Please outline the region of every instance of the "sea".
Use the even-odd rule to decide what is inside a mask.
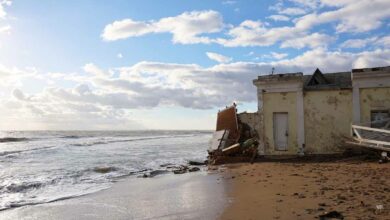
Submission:
[[[71,198],[95,192],[111,187],[115,182],[123,178],[140,177],[144,173],[160,169],[168,164],[179,165],[186,165],[189,160],[204,161],[207,156],[207,150],[212,133],[211,131],[1,131],[0,136],[0,210],[29,205],[45,203]]]

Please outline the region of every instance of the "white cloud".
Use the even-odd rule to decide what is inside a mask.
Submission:
[[[377,45],[382,46],[386,48],[390,48],[390,36],[387,36],[380,38],[374,43]]]
[[[359,53],[333,52],[328,51],[322,48],[317,48],[317,49],[305,52],[301,55],[290,60],[284,60],[279,63],[289,66],[297,65],[300,66],[307,66],[318,67],[327,71],[347,71],[353,68],[363,68],[381,66],[385,66],[390,65],[390,61],[387,59],[390,55],[390,50],[386,49],[380,49],[372,51],[367,51]]]
[[[280,14],[284,14],[292,16],[306,14],[306,10],[300,7],[285,7],[283,1],[279,1],[274,5],[270,6],[269,9],[275,11]]]
[[[152,33],[154,30],[154,25],[146,22],[142,22],[134,21],[131,19],[123,19],[125,20],[115,21],[113,23],[109,24],[105,27],[102,35],[103,39],[111,41],[115,40],[124,39],[130,37],[141,36],[145,34]]]
[[[374,42],[378,39],[375,37],[371,38],[363,39],[350,39],[342,43],[340,46],[344,48],[361,48],[365,47],[369,44]]]
[[[256,92],[252,82],[258,75],[269,74],[273,66],[278,73],[300,71],[311,74],[318,66],[323,72],[340,71],[348,71],[352,68],[382,66],[390,65],[390,49],[384,49],[355,53],[336,51],[329,51],[324,48],[317,48],[290,59],[286,59],[286,54],[280,53],[270,53],[277,60],[270,62],[238,62],[218,64],[210,67],[204,67],[194,64],[186,64],[151,62],[142,61],[132,66],[103,70],[93,64],[86,64],[84,69],[91,74],[85,76],[78,74],[81,80],[78,85],[71,88],[62,88],[62,84],[54,84],[40,92],[32,94],[27,94],[20,88],[10,90],[10,96],[0,96],[0,117],[2,129],[12,121],[28,121],[29,126],[49,126],[41,129],[58,128],[63,125],[66,129],[81,128],[86,123],[97,125],[93,128],[109,128],[110,123],[115,125],[118,129],[125,125],[132,129],[138,122],[131,119],[130,112],[134,109],[152,109],[156,107],[172,106],[193,109],[208,109],[223,106],[233,101],[246,102],[256,102]],[[57,82],[72,76],[77,81],[75,74],[50,73],[51,74],[42,74],[42,81],[46,78],[52,79]],[[9,79],[18,79],[20,74],[10,74],[8,70],[6,75],[0,75]],[[15,67],[14,73],[20,72]],[[6,68],[1,69],[13,70],[14,68]],[[115,74],[104,74],[115,71]]]
[[[280,53],[274,52],[270,52],[270,54],[264,54],[259,57],[254,57],[253,61],[254,60],[269,59],[280,60],[285,58],[289,55],[286,53]]]
[[[389,65],[390,50],[378,50],[359,53],[331,52],[322,47],[305,52],[301,55],[291,59],[284,59],[288,54],[271,52],[272,57],[280,61],[253,63],[255,62],[237,62],[217,65],[207,68],[192,64],[185,64],[150,62],[141,62],[132,66],[118,68],[118,77],[109,77],[103,78],[95,77],[90,79],[93,87],[82,84],[72,89],[48,89],[48,94],[73,103],[98,103],[103,106],[119,109],[124,108],[147,108],[161,106],[179,106],[188,108],[205,109],[220,106],[235,100],[243,102],[255,101],[255,92],[251,81],[259,74],[267,74],[273,66],[280,72],[302,71],[308,73],[318,67],[325,71],[348,71],[352,68],[359,67],[368,67]]]
[[[315,9],[319,8],[321,4],[320,5],[320,0],[289,0],[299,6],[311,9]]]
[[[314,13],[306,15],[302,17],[297,20],[296,26],[302,28],[307,29],[320,24],[332,22],[337,21],[336,30],[338,32],[360,32],[369,31],[377,28],[382,25],[382,20],[390,17],[390,13],[388,9],[390,6],[390,1],[386,0],[377,0],[373,1],[369,0],[360,0],[352,1],[348,0],[344,1],[336,1],[322,0],[322,4],[328,6],[337,7],[337,10],[326,11],[322,13],[318,14]]]
[[[373,30],[381,26],[383,21],[390,17],[390,12],[386,9],[390,8],[390,1],[386,0],[358,0],[354,1],[348,0],[335,1],[325,0],[289,0],[293,3],[293,7],[284,7],[282,0],[275,5],[269,8],[279,13],[266,18],[278,21],[286,21],[290,19],[288,15],[295,16],[304,15],[293,19],[294,26],[285,26],[271,27],[266,22],[250,20],[245,20],[236,26],[223,23],[222,15],[215,11],[198,11],[186,12],[174,17],[168,17],[155,21],[135,21],[131,19],[125,19],[120,21],[116,21],[106,26],[102,35],[103,39],[110,41],[154,33],[171,33],[173,36],[172,42],[177,43],[185,44],[206,43],[216,43],[228,47],[269,46],[279,43],[284,47],[300,48],[307,47],[324,47],[333,39],[324,34],[314,33],[310,33],[311,29],[316,26],[323,24],[333,25],[337,33],[344,32],[361,32]],[[225,36],[211,37],[210,33],[220,33],[226,28]],[[319,13],[318,8],[323,9]]]
[[[87,73],[91,74],[95,76],[102,77],[106,77],[110,75],[110,74],[105,72],[105,71],[102,70],[94,64],[93,63],[89,63],[84,65],[83,70]]]
[[[13,3],[9,0],[0,0],[0,19],[4,19],[5,18],[7,14],[5,10],[5,6],[9,6]]]
[[[291,16],[298,15],[306,14],[306,11],[304,9],[295,7],[293,8],[286,8],[278,11],[280,14],[293,15]]]
[[[124,56],[120,53],[118,53],[117,56],[117,58],[122,59],[123,57]]]
[[[6,15],[6,13],[2,5],[0,3],[0,18],[4,18]]]
[[[336,7],[318,14],[315,12],[305,15],[294,20],[295,26],[267,27],[260,21],[256,21],[246,20],[239,25],[231,28],[228,32],[228,38],[221,38],[216,41],[225,46],[231,47],[248,46],[269,46],[282,41],[281,47],[285,47],[302,48],[307,46],[312,47],[322,47],[327,45],[333,38],[324,34],[314,33],[309,33],[310,29],[314,26],[327,23],[336,22],[336,32],[360,32],[372,30],[377,28],[382,24],[382,20],[390,17],[390,11],[386,9],[390,8],[390,1],[384,0],[378,0],[374,1],[368,0],[361,0],[357,1],[340,1],[336,4],[332,1],[323,1],[321,5]],[[319,7],[318,1],[308,1],[300,0],[294,2],[313,8]],[[270,9],[283,13],[289,10],[294,11],[292,8],[284,8],[280,2]],[[291,14],[298,14],[294,12]]]
[[[233,60],[231,59],[233,58],[229,57],[216,53],[210,52],[206,52],[207,57],[210,59],[220,63],[227,63],[231,61]]]
[[[286,53],[281,53],[271,52],[272,57],[279,60],[280,59],[282,59],[288,56],[288,54]]]
[[[390,64],[389,58],[390,56],[390,50],[386,49],[384,49],[386,50],[378,49],[374,51],[366,51],[359,53],[359,55],[355,57],[355,59],[353,62],[353,68],[363,68],[372,67],[385,66],[389,66]]]
[[[217,32],[223,28],[222,16],[218,12],[209,10],[210,11],[199,11],[185,12],[177,16],[162,18],[157,21],[134,21],[131,19],[125,19],[120,21],[116,21],[106,26],[102,34],[103,39],[110,41],[145,35],[151,33],[171,33],[173,36],[173,42],[176,43],[186,44],[203,43],[209,43],[212,41],[206,36],[201,36],[205,34]]]
[[[302,31],[292,27],[283,27],[271,28],[269,29],[260,21],[247,20],[242,22],[239,26],[231,28],[227,33],[230,38],[219,38],[217,41],[218,43],[228,47],[251,46],[269,46],[274,44],[279,41],[290,38],[299,36],[303,34]]]
[[[266,17],[275,21],[289,21],[290,19],[290,18],[284,15],[272,15],[268,17]]]
[[[11,29],[11,26],[9,25],[4,25],[6,26],[1,26],[0,29],[0,34],[4,33],[9,34]]]
[[[21,90],[17,89],[14,89],[12,93],[14,97],[18,99],[23,101],[27,99],[26,98],[24,94]]]
[[[330,42],[334,40],[331,36],[324,34],[317,33],[313,33],[313,34],[298,38],[289,39],[282,42],[281,44],[281,48],[293,48],[300,49],[306,47],[316,48],[317,47],[326,47]]]
[[[279,1],[275,4],[269,7],[269,9],[275,11],[280,14],[286,14],[284,15],[294,16],[301,15],[305,14],[310,10],[316,9],[318,7],[318,3],[317,0],[287,0],[289,1]],[[289,8],[285,6],[285,2],[293,3],[294,5],[293,6],[290,4]]]
[[[0,21],[2,20],[6,20],[8,16],[6,10],[5,11],[6,6],[10,6],[12,4],[11,0],[0,0]],[[0,24],[0,35],[5,34],[10,34],[11,32],[11,26],[8,24]],[[2,42],[0,42],[0,49],[2,46]],[[1,85],[1,81],[0,83]]]
[[[1,64],[0,65],[0,85],[9,87],[10,86],[21,85],[21,80],[30,77],[37,77],[37,72],[35,68],[26,68],[22,69],[15,67],[8,67]]]
[[[368,46],[371,46],[389,48],[390,46],[390,36],[383,36],[385,37],[377,38],[379,37],[375,37],[360,39],[351,39],[347,40],[340,45],[340,47],[345,48],[364,48]]]

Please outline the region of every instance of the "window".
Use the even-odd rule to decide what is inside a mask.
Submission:
[[[385,126],[388,120],[385,120],[390,118],[390,111],[388,110],[371,110],[371,127],[381,128],[381,127]]]

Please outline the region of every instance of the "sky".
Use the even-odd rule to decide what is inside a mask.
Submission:
[[[240,1],[230,0],[115,0],[111,1],[97,0],[36,1],[22,0],[0,0],[0,130],[122,130],[145,129],[214,129],[217,111],[234,102],[238,103],[238,110],[252,112],[257,110],[256,90],[251,81],[259,75],[270,74],[274,67],[276,73],[299,72],[310,74],[318,67],[323,72],[349,71],[353,68],[360,68],[390,65],[390,0],[384,0],[244,0]]]

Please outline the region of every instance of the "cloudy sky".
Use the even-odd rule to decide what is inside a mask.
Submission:
[[[324,72],[345,71],[355,68],[390,65],[390,0],[277,0],[273,1],[257,0],[206,0],[115,0],[111,1],[97,0],[36,1],[22,0],[0,0],[0,130],[71,129],[213,129],[215,125],[215,112],[236,100],[241,111],[255,111],[257,106],[255,88],[251,82],[258,75],[270,73],[273,66],[278,73],[299,71],[310,74],[318,67]]]

